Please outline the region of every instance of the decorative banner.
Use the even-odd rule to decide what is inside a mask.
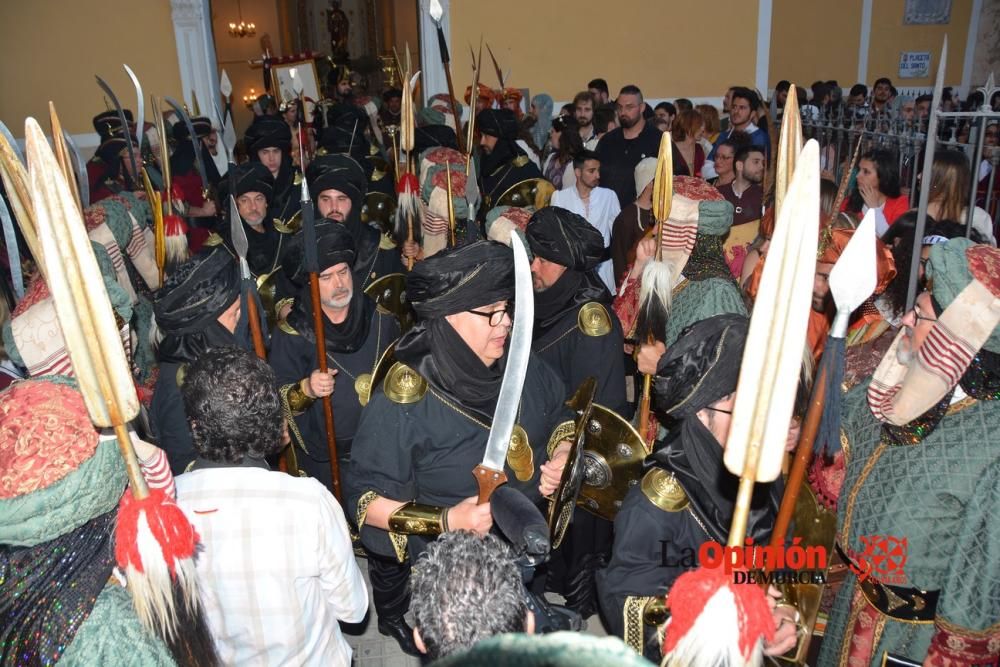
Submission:
[[[920,52],[901,52],[899,64],[899,77],[904,79],[909,78],[925,78],[929,76],[931,56],[930,52],[924,51]]]

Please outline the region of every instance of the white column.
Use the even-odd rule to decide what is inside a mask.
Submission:
[[[982,13],[983,4],[983,0],[973,0],[967,37],[966,47],[964,56],[961,87],[963,95],[968,95],[971,90],[974,83],[977,84],[980,82],[972,82],[971,80],[981,13]],[[989,99],[985,102],[989,105]]]
[[[438,42],[436,25],[429,13],[430,0],[419,0],[419,24],[421,51],[420,55],[421,81],[424,103],[437,93],[448,93],[446,77],[442,63]],[[450,55],[454,55],[454,50],[450,35],[450,0],[439,0],[443,10],[443,15],[441,21],[443,32],[448,45]],[[456,90],[456,96],[461,97],[461,93]]]
[[[858,62],[857,83],[866,83],[868,72],[868,58],[870,46],[872,12],[873,0],[863,0],[859,45]],[[846,87],[849,88],[852,84],[848,82]]]
[[[193,110],[193,95],[197,96],[199,109],[203,115],[214,116],[212,105],[218,103],[219,97],[217,68],[214,43],[211,24],[211,13],[208,0],[170,0],[172,16],[182,88],[181,95],[188,108]]]
[[[759,0],[758,11],[758,22],[757,33],[756,56],[755,86],[764,96],[768,96],[768,84],[772,15],[772,0]]]

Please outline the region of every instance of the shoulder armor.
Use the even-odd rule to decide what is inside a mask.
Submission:
[[[520,155],[512,161],[514,166],[518,168],[524,167],[530,160],[527,155]]]
[[[280,330],[290,335],[296,336],[300,335],[298,331],[288,323],[286,319],[283,319],[278,322],[278,326]]]
[[[641,482],[641,489],[647,499],[662,510],[669,512],[677,512],[687,508],[689,501],[684,490],[673,474],[656,466],[646,473]]]
[[[181,363],[178,367],[175,377],[175,381],[179,389],[183,386],[188,370],[188,363]]]
[[[396,244],[388,234],[383,232],[380,236],[380,240],[379,247],[382,250],[390,250],[396,248]]]
[[[303,178],[301,172],[298,171],[297,170],[293,179],[293,184],[297,186],[301,185]]]
[[[586,336],[598,337],[606,335],[611,332],[612,326],[610,317],[605,307],[601,304],[597,302],[588,302],[582,306],[578,312],[578,327]]]
[[[204,246],[210,247],[214,247],[223,244],[223,238],[219,234],[215,232],[211,232],[210,234],[203,243]]]
[[[426,380],[416,372],[406,365],[400,362],[396,362],[389,371],[384,383],[383,390],[387,397],[395,403],[406,404],[419,402],[424,396],[428,387]]]

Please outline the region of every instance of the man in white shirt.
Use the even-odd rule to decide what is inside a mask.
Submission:
[[[621,210],[617,196],[613,190],[600,187],[600,161],[596,153],[589,151],[582,151],[573,161],[576,180],[575,185],[556,192],[552,196],[551,205],[565,208],[582,216],[593,226],[600,231],[604,239],[605,249],[610,247],[612,226]],[[613,267],[610,256],[598,266],[598,274],[611,293],[615,294],[615,284]]]
[[[273,370],[249,352],[235,348],[220,348],[204,353],[185,375],[182,391],[197,457],[188,472],[176,477],[177,500],[198,532],[205,548],[196,562],[209,622],[221,663],[245,665],[350,665],[352,651],[340,633],[338,622],[362,622],[368,607],[367,589],[353,554],[347,523],[340,505],[323,485],[314,479],[294,477],[269,469],[264,459],[277,453],[287,435]]]

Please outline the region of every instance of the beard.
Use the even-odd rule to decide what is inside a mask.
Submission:
[[[339,289],[334,292],[329,299],[324,299],[322,303],[323,306],[334,309],[341,309],[346,307],[349,305],[353,295],[353,289]]]
[[[619,123],[622,128],[626,129],[630,129],[636,125],[641,117],[641,115],[634,118],[628,119],[630,118],[620,117],[619,119]]]

